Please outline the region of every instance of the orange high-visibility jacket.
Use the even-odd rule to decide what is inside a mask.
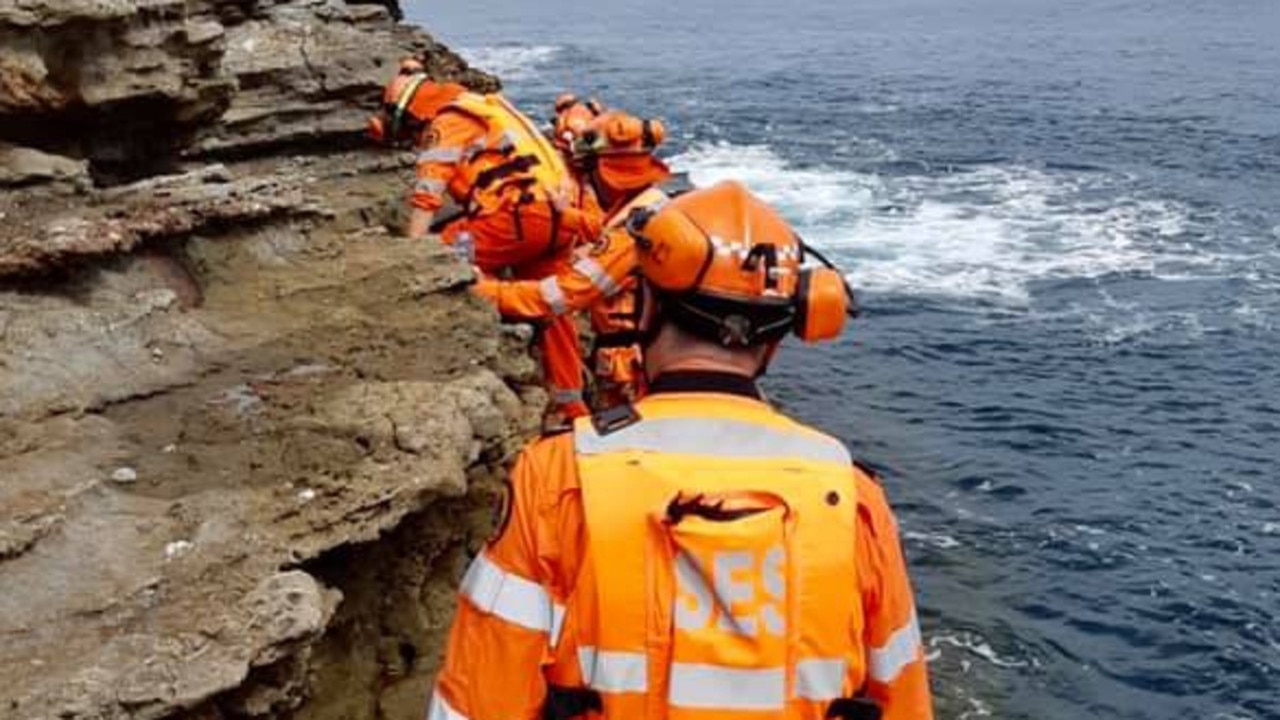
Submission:
[[[525,450],[514,469],[512,510],[501,534],[477,557],[465,578],[445,662],[430,707],[428,720],[534,720],[552,688],[592,688],[603,701],[603,717],[621,720],[823,719],[832,702],[861,693],[881,704],[885,720],[929,720],[933,713],[914,604],[891,512],[877,483],[855,467],[841,443],[788,419],[757,399],[721,393],[682,392],[654,394],[635,405],[639,421],[609,434],[596,431],[590,421],[580,421],[575,432],[542,439]]]
[[[476,285],[476,292],[494,302],[502,316],[525,319],[544,319],[591,308],[592,329],[598,334],[634,330],[634,271],[637,265],[634,241],[622,225],[634,209],[650,207],[656,209],[669,197],[658,187],[645,190],[607,219],[604,231],[596,241],[578,248],[574,263],[562,267],[557,273],[535,280],[505,281],[486,277]]]
[[[657,208],[668,200],[668,194],[654,186],[642,192],[608,218],[604,231],[595,242],[577,247],[573,264],[560,265],[556,273],[534,280],[501,280],[483,277],[475,287],[477,293],[493,302],[504,317],[531,320],[549,319],[588,309],[596,346],[591,357],[591,371],[596,378],[597,400],[612,404],[627,397],[636,398],[643,393],[640,349],[633,338],[638,320],[635,271],[637,260],[633,239],[622,225],[634,209]]]
[[[417,180],[410,204],[432,212],[441,208],[446,192],[473,216],[481,216],[512,207],[522,202],[545,201],[564,209],[573,204],[581,195],[578,184],[569,171],[563,157],[531,121],[501,96],[464,93],[440,111],[424,134],[417,164]]]

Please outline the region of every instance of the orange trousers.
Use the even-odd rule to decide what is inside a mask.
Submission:
[[[541,359],[544,385],[548,392],[553,410],[568,420],[583,416],[590,412],[585,402],[584,360],[577,325],[573,314],[564,314],[549,320],[533,319],[538,325],[535,346]],[[571,255],[566,251],[556,258],[547,258],[515,268],[508,274],[514,280],[535,280],[556,273],[557,265],[569,262]],[[504,320],[519,321],[532,319],[504,316]]]
[[[577,328],[573,316],[565,315],[558,317],[548,325],[544,326],[539,333],[539,349],[542,356],[544,382],[549,392],[554,409],[568,419],[586,416],[589,411],[584,399],[584,384],[583,362]]]
[[[585,387],[584,365],[579,334],[574,316],[570,314],[564,314],[540,323],[537,339],[537,347],[542,359],[544,384],[550,396],[553,409],[569,419],[590,414],[584,398]],[[562,264],[571,262],[572,256],[568,247],[554,257],[548,257],[514,268],[512,274],[514,280],[533,280],[556,274]]]
[[[445,229],[443,236],[445,242],[466,251],[473,263],[486,273],[497,274],[513,268],[519,276],[531,279],[521,270],[532,263],[544,267],[547,259],[565,258],[578,243],[592,237],[591,214],[571,208],[559,212],[546,202],[535,202],[475,217],[458,220]]]
[[[580,240],[583,222],[577,210],[566,211],[558,221],[554,221],[550,207],[543,202],[521,206],[519,213],[506,211],[459,221],[448,227],[443,236],[444,241],[469,257],[483,272],[520,280],[536,280],[556,273],[563,265],[572,261],[572,250]],[[584,365],[578,332],[572,315],[563,315],[542,326],[538,334],[537,345],[542,360],[544,381],[554,410],[569,419],[587,415],[589,411],[584,399]]]

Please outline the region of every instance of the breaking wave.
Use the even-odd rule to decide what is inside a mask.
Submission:
[[[1096,277],[1116,273],[1156,274],[1166,250],[1175,251],[1187,228],[1189,209],[1176,202],[1130,196],[1116,177],[1085,172],[1060,172],[1020,166],[971,166],[944,172],[882,173],[793,166],[767,145],[697,144],[672,160],[699,185],[737,177],[780,208],[812,244],[841,254],[850,264],[850,278],[863,289],[883,292],[980,298],[1016,305],[1029,302],[1031,282]],[[1200,256],[1181,269],[1192,273],[1213,259]]]
[[[508,82],[528,79],[537,75],[540,69],[555,60],[563,52],[563,47],[552,45],[532,45],[504,44],[460,49],[459,52],[469,64],[499,77]]]

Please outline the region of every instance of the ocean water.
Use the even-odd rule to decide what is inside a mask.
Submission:
[[[779,205],[807,238],[839,259],[862,294],[866,315],[843,341],[829,346],[788,348],[768,382],[769,391],[794,414],[836,433],[885,474],[917,585],[941,717],[1280,719],[1280,195],[1280,3],[1275,0],[754,0],[459,1],[408,3],[408,14],[479,65],[502,76],[513,99],[544,118],[557,91],[571,89],[668,122],[671,161],[701,183],[736,176]]]

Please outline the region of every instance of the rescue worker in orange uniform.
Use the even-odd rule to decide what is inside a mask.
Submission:
[[[916,610],[892,512],[873,474],[854,462],[841,442],[783,416],[763,400],[755,383],[788,333],[814,343],[840,334],[852,296],[834,268],[805,266],[810,254],[783,219],[735,182],[683,194],[657,210],[633,215],[627,225],[637,245],[643,291],[641,324],[651,393],[637,403],[576,421],[573,431],[545,437],[524,449],[513,471],[511,501],[498,533],[475,560],[463,580],[444,665],[428,708],[428,720],[499,720],[578,717],[620,720],[866,719],[929,720],[933,714]]]
[[[573,147],[573,161],[582,181],[590,186],[606,210],[605,230],[595,242],[578,247],[574,264],[562,267],[557,273],[537,280],[509,281],[485,278],[476,287],[477,292],[495,302],[504,317],[549,318],[589,310],[594,338],[589,362],[594,378],[593,405],[598,409],[638,399],[644,388],[640,351],[636,335],[635,270],[636,258],[631,238],[623,226],[630,213],[640,208],[655,208],[668,200],[673,189],[663,184],[672,179],[670,168],[653,154],[665,139],[665,129],[659,120],[642,120],[620,111],[602,112],[584,126],[569,116],[583,104],[558,104],[557,139]]]
[[[383,113],[371,120],[371,135],[390,144],[412,141],[419,150],[415,185],[409,199],[411,211],[407,234],[415,239],[434,231],[484,273],[498,277],[537,278],[552,274],[569,261],[575,245],[598,236],[603,216],[591,193],[579,184],[561,155],[535,124],[501,96],[470,93],[458,84],[432,82],[418,62],[409,59],[385,89]],[[582,362],[577,330],[570,318],[554,318],[539,332],[545,377],[555,405],[569,418],[584,414]]]

